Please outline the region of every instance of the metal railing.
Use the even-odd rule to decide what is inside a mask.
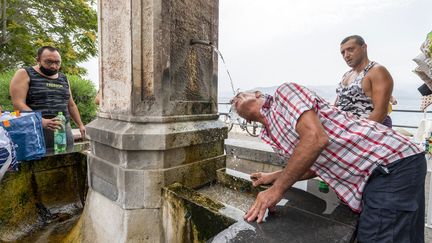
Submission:
[[[406,113],[410,113],[427,114],[431,114],[432,112],[432,111],[413,110],[409,109],[393,109],[392,112]],[[408,128],[417,129],[418,127],[419,126],[407,125],[397,124],[393,124],[393,127],[404,128]]]

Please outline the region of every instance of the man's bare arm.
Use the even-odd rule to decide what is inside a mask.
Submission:
[[[300,137],[300,141],[296,147],[286,166],[279,175],[272,186],[268,189],[259,193],[255,202],[244,217],[247,221],[252,221],[256,219],[258,223],[262,222],[265,212],[267,208],[273,208],[282,197],[285,191],[289,189],[295,182],[299,180],[309,171],[311,167],[325,147],[329,144],[328,136],[319,120],[317,114],[312,110],[304,112],[297,122],[296,130]]]
[[[327,147],[329,143],[328,136],[319,120],[317,115],[313,110],[309,110],[302,115],[299,119],[296,128],[297,133],[299,134],[300,140],[288,162],[281,174],[274,183],[274,187],[278,188],[278,191],[282,191],[284,192],[289,189],[292,185],[304,176],[310,176],[309,172],[311,167],[325,147]]]
[[[316,176],[315,172],[314,172],[310,170],[309,170],[304,174],[303,174],[299,180],[306,180],[311,179],[316,177]]]
[[[27,107],[26,100],[27,94],[29,87],[29,81],[30,79],[25,69],[20,69],[18,70],[17,70],[12,79],[10,83],[10,94],[14,109],[22,111],[30,111],[32,110],[28,105]]]
[[[390,74],[385,67],[379,66],[374,69],[370,76],[370,85],[371,83],[370,97],[371,97],[374,109],[370,114],[368,119],[381,123],[383,122],[386,117],[388,113],[388,109],[389,103],[393,88],[393,80]]]
[[[81,120],[80,114],[77,106],[73,99],[72,93],[69,87],[70,97],[68,103],[68,109],[71,117],[75,123],[79,128],[81,134],[81,138],[85,139],[85,127],[82,121]]]

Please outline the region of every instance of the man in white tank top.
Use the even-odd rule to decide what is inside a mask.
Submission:
[[[341,43],[340,50],[342,55],[347,65],[353,69],[345,73],[336,91],[337,97],[335,105],[342,110],[351,112],[359,117],[366,118],[383,124],[391,127],[391,120],[388,116],[388,107],[393,88],[393,80],[390,74],[385,67],[375,62],[371,62],[368,58],[367,51],[367,46],[363,38],[357,35],[353,35],[345,38]]]

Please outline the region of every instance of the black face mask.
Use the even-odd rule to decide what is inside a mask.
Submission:
[[[52,76],[58,73],[58,70],[54,70],[48,69],[44,67],[41,65],[39,65],[39,68],[42,73],[47,76]]]

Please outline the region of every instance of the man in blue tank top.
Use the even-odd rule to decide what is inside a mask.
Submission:
[[[363,38],[357,35],[347,37],[341,42],[340,49],[342,55],[348,66],[353,69],[344,74],[342,80],[336,89],[337,97],[335,105],[342,110],[350,112],[361,118],[366,118],[383,124],[392,128],[391,120],[388,114],[388,109],[393,87],[393,80],[390,74],[385,67],[368,59],[367,50],[367,46]]]
[[[41,112],[43,118],[42,123],[44,130],[45,140],[47,149],[52,149],[54,145],[53,136],[53,132],[59,128],[59,120],[55,117],[60,111],[65,115],[66,121],[67,146],[69,152],[73,147],[73,137],[70,125],[70,118],[72,118],[79,128],[82,138],[85,138],[85,127],[81,120],[78,109],[72,97],[68,80],[65,75],[59,72],[61,65],[61,57],[58,49],[50,46],[44,46],[38,49],[36,61],[37,65],[17,70],[11,81],[10,88],[11,99],[15,109],[23,111],[37,110]]]

